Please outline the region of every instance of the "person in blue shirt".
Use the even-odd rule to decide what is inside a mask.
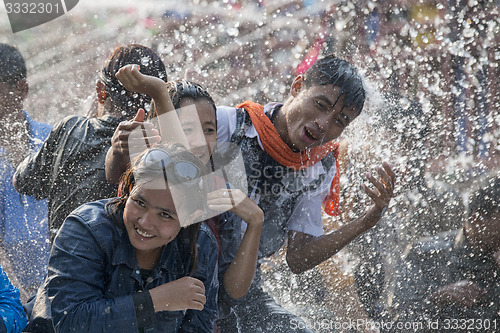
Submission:
[[[25,328],[27,321],[26,315],[22,307],[19,290],[11,283],[2,266],[0,266],[0,318],[1,316],[0,325],[0,333],[16,333],[20,332]]]
[[[218,289],[217,262],[218,252],[216,239],[208,227],[199,222],[206,199],[206,182],[202,181],[203,167],[197,158],[180,145],[158,145],[137,156],[120,181],[121,197],[84,204],[67,217],[55,239],[52,247],[47,278],[38,292],[28,327],[29,332],[70,332],[213,332],[217,315],[217,297]]]
[[[17,166],[25,157],[38,151],[51,130],[50,125],[34,121],[23,108],[23,103],[28,93],[27,72],[24,58],[17,49],[9,45],[0,43],[0,116],[2,120],[0,124],[0,231],[2,235],[0,245],[6,255],[0,259],[4,264],[8,263],[12,270],[8,272],[12,279],[20,282],[17,286],[20,290],[24,299],[30,294],[34,292],[45,276],[48,258],[48,209],[46,200],[39,201],[30,196],[19,194],[14,187],[12,180]]]

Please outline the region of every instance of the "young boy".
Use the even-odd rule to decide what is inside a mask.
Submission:
[[[312,268],[329,258],[360,234],[374,226],[383,214],[393,195],[395,175],[389,164],[385,163],[377,169],[378,177],[367,174],[368,180],[373,184],[374,189],[362,184],[363,191],[373,200],[373,205],[360,217],[332,233],[323,234],[322,213],[322,204],[331,207],[336,195],[329,194],[336,171],[335,154],[337,144],[332,141],[340,136],[345,128],[361,113],[365,99],[365,91],[362,80],[357,71],[350,63],[331,55],[320,60],[303,75],[296,77],[291,86],[289,99],[283,104],[274,103],[263,106],[249,101],[243,103],[234,108],[221,106],[218,110],[218,142],[230,141],[239,145],[245,160],[249,195],[264,211],[265,219],[260,244],[260,259],[272,255],[287,241],[287,262],[293,273],[300,273]],[[232,332],[236,326],[243,332],[259,332],[264,331],[281,332],[298,331],[311,332],[303,325],[297,325],[298,319],[275,304],[271,297],[262,290],[259,269],[249,293],[245,297],[235,300],[225,295],[220,300],[221,316],[218,325],[222,332]]]

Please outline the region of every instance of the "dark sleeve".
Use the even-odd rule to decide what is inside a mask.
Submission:
[[[50,184],[51,174],[54,172],[55,162],[60,141],[67,125],[68,120],[65,119],[54,126],[44,143],[39,151],[25,158],[18,167],[14,176],[16,187],[19,193],[28,195],[40,200],[47,198],[50,188]]]
[[[133,295],[119,296],[112,298],[104,298],[105,286],[105,273],[109,255],[105,251],[87,223],[75,215],[70,215],[65,221],[54,241],[49,262],[47,278],[42,287],[38,292],[33,317],[47,313],[51,313],[56,332],[130,332],[138,330]],[[50,301],[38,299],[40,295],[45,295]]]
[[[198,241],[198,266],[196,272],[193,276],[203,282],[205,287],[206,302],[203,311],[191,310],[187,310],[181,327],[179,332],[215,332],[215,322],[218,318],[217,303],[218,287],[219,287],[217,270],[218,252],[217,242],[213,234],[205,224],[202,224]]]

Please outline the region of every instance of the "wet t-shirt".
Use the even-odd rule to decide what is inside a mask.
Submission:
[[[315,236],[323,235],[322,209],[321,205],[329,190],[335,171],[335,161],[332,153],[311,167],[296,171],[279,164],[266,153],[263,148],[256,130],[245,111],[231,107],[218,107],[217,112],[218,142],[232,142],[239,145],[244,161],[246,170],[249,197],[257,203],[264,211],[265,219],[259,250],[259,257],[266,257],[271,255],[283,245],[289,231],[296,231]],[[275,103],[264,106],[264,112],[269,116],[282,105]],[[245,230],[244,222],[242,230]]]

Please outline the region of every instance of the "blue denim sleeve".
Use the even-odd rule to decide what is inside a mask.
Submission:
[[[186,311],[181,328],[179,332],[215,332],[215,322],[218,316],[217,307],[217,297],[219,284],[218,281],[218,263],[218,249],[217,242],[213,234],[203,223],[198,240],[198,266],[196,272],[193,277],[199,279],[204,283],[205,287],[206,302],[203,311],[191,310]]]
[[[48,276],[43,286],[50,301],[50,308],[56,332],[137,332],[137,325],[132,295],[122,296],[109,299],[104,299],[105,283],[105,267],[112,259],[100,245],[105,240],[99,240],[88,224],[76,216],[70,215],[66,220],[54,242],[49,263]]]
[[[25,327],[27,323],[27,318],[21,303],[19,290],[11,283],[8,277],[0,266],[0,314],[4,327],[3,332],[14,333],[21,332]]]

